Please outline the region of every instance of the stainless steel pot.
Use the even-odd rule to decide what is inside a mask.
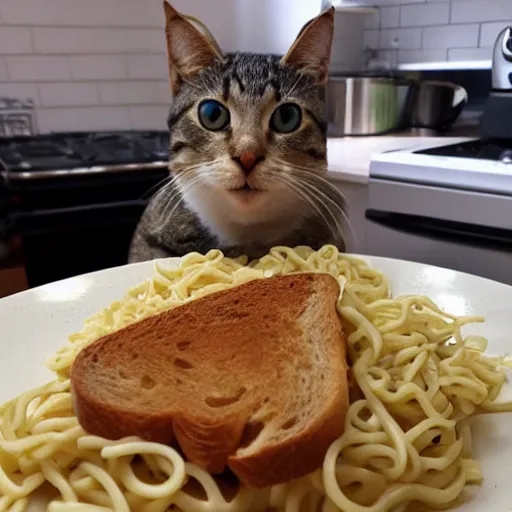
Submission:
[[[450,128],[459,116],[468,98],[465,88],[446,82],[420,81],[398,77],[330,77],[327,89],[327,109],[328,135],[335,136],[381,135],[391,132],[413,128],[426,128],[439,131],[444,131]]]
[[[327,110],[328,132],[330,136],[378,135],[405,128],[409,121],[411,108],[411,88],[412,82],[398,78],[362,77],[333,77],[329,79],[327,90]]]
[[[411,118],[411,126],[417,128],[428,128],[443,131],[450,129],[453,124],[457,119],[468,100],[468,95],[466,91],[463,87],[447,82],[423,81],[418,83],[416,90],[416,96]]]

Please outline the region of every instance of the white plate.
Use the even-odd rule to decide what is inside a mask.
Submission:
[[[5,401],[30,388],[50,380],[54,376],[44,367],[44,360],[67,342],[68,335],[80,329],[85,318],[125,295],[128,288],[152,276],[153,262],[145,262],[107,270],[69,279],[31,290],[0,300],[0,403]],[[391,282],[394,295],[415,293],[427,295],[446,311],[460,315],[481,315],[486,317],[486,324],[471,326],[471,332],[489,338],[489,352],[495,355],[509,353],[512,349],[512,287],[466,274],[415,263],[381,258],[365,258],[374,266],[386,274]],[[473,500],[457,510],[461,512],[480,512],[484,510],[500,512],[512,510],[512,489],[509,466],[512,459],[512,414],[481,417],[475,421],[474,430],[475,454],[481,462],[485,481]],[[507,385],[506,398],[512,399],[512,385]]]

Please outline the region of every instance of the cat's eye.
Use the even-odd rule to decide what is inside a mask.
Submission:
[[[198,109],[198,114],[199,120],[203,127],[211,131],[217,131],[224,130],[230,124],[230,112],[223,104],[215,100],[211,99],[209,100],[205,100],[200,103]]]
[[[295,131],[300,127],[302,119],[302,112],[300,107],[293,103],[285,103],[276,108],[270,120],[270,127],[273,131],[281,133],[290,133]]]

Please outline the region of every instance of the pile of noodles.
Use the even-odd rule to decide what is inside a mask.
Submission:
[[[512,405],[495,402],[506,380],[505,360],[485,358],[486,340],[475,337],[462,338],[461,326],[481,319],[456,317],[444,312],[424,296],[391,297],[386,277],[360,260],[340,253],[330,245],[316,252],[306,247],[291,248],[277,247],[261,259],[248,263],[246,259],[227,259],[217,250],[204,255],[191,254],[181,259],[175,269],[164,261],[156,264],[153,278],[131,289],[126,296],[86,321],[82,331],[70,337],[70,343],[47,363],[57,380],[25,393],[0,408],[0,511],[23,511],[42,488],[49,498],[48,512],[70,511],[101,512],[106,510],[148,512],[179,510],[183,512],[232,512],[276,510],[285,512],[322,511],[380,512],[424,506],[443,509],[459,503],[467,486],[483,479],[477,462],[473,457],[469,418],[482,412],[512,411]],[[250,281],[295,272],[326,272],[336,277],[342,290],[338,305],[348,337],[351,370],[357,386],[347,417],[345,433],[329,447],[322,468],[307,477],[260,491],[217,479],[186,461],[171,447],[132,438],[114,442],[86,434],[78,423],[72,409],[69,372],[78,351],[100,337],[153,314],[180,305],[201,296]]]

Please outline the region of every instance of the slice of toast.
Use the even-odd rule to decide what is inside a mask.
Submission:
[[[228,465],[244,484],[255,487],[277,484],[301,477],[319,468],[330,444],[343,433],[345,415],[349,405],[345,341],[336,307],[339,287],[335,279],[325,274],[296,274],[255,281],[210,295],[141,321],[98,340],[80,352],[72,366],[71,377],[74,409],[80,423],[87,432],[112,439],[135,435],[147,440],[168,444],[177,441],[186,458],[212,473],[221,473]]]

